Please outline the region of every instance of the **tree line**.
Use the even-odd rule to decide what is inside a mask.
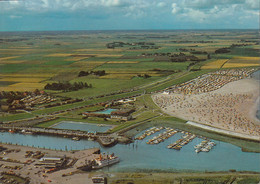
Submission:
[[[86,71],[80,71],[78,75],[78,77],[87,76],[91,74],[94,75],[98,76],[102,76],[106,75],[106,74],[105,70],[100,70],[98,71],[88,71],[90,72]]]
[[[75,82],[72,84],[68,82],[62,83],[63,82],[60,82],[56,83],[51,83],[51,84],[49,83],[45,85],[44,89],[49,90],[62,90],[66,92],[69,91],[76,91],[80,89],[87,88],[92,88],[92,84],[88,84],[87,82],[83,83],[84,82]]]

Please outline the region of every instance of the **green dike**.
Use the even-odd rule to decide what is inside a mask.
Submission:
[[[83,119],[77,118],[62,117],[58,117],[60,118],[54,120],[43,123],[40,124],[35,126],[35,127],[44,128],[49,128],[54,125],[62,121],[69,121],[85,123],[100,124],[112,125],[116,125],[120,124],[118,122],[104,121],[105,120],[98,118],[100,119],[94,118]]]
[[[34,115],[29,113],[18,113],[20,114],[6,115],[1,115],[0,118],[0,122],[3,121],[12,121],[17,120],[30,118],[34,117]]]
[[[34,126],[35,127],[44,128],[48,128],[54,125],[55,124],[60,122],[61,121],[66,120],[62,118],[57,118],[57,119],[42,123]]]
[[[132,183],[137,184],[165,184],[175,183],[188,184],[221,184],[219,183],[226,184],[258,184],[260,179],[259,173],[253,172],[202,172],[186,171],[182,172],[174,170],[170,172],[158,170],[137,170],[139,171],[129,172],[114,173],[108,177],[108,182],[111,184],[128,184]]]

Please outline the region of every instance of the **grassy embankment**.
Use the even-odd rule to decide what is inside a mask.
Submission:
[[[146,183],[155,184],[170,184],[174,183],[179,184],[218,184],[222,183],[229,184],[258,184],[260,180],[259,173],[254,173],[232,172],[221,172],[199,173],[191,173],[193,172],[185,173],[167,173],[157,172],[153,173],[138,172],[140,173],[134,172],[136,173],[114,173],[108,177],[108,184],[142,184]]]

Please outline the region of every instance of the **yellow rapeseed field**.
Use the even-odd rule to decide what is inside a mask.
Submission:
[[[238,60],[236,59],[241,60],[251,60],[249,61],[255,60],[260,62],[260,57],[246,57],[238,56],[240,57],[235,57],[231,59],[234,60],[232,59],[236,60],[234,59]]]
[[[96,57],[120,57],[123,55],[117,54],[95,54]]]
[[[111,63],[119,64],[124,63],[122,64],[126,63],[124,64],[133,63],[139,63],[139,61],[110,61],[106,63],[112,64]]]
[[[223,67],[224,68],[229,68],[246,67],[255,67],[260,66],[260,58],[258,57],[235,57],[233,58],[226,63]]]
[[[109,52],[107,51],[112,52],[119,52],[123,50],[121,49],[78,49],[74,51],[81,52]]]
[[[255,66],[256,67],[260,66],[260,62],[259,64],[251,63],[227,63],[222,67],[225,68],[230,68],[245,67],[251,67]]]
[[[70,53],[71,54],[65,53],[55,53],[53,54],[49,54],[45,56],[50,57],[67,57],[73,55]]]
[[[49,74],[51,73],[47,74],[46,73],[44,74],[45,73],[37,74],[1,74],[0,72],[0,77],[4,77],[9,78],[7,77],[12,78],[49,78],[54,76],[56,74]]]
[[[87,59],[90,57],[73,57],[69,58],[66,58],[65,61],[78,61]]]
[[[228,59],[218,59],[220,60],[216,60],[212,62],[208,63],[201,67],[201,69],[216,69],[221,68],[221,67],[224,63],[228,61]]]
[[[32,83],[37,83],[47,79],[48,78],[13,78],[7,77],[9,78],[4,77],[6,78],[1,78],[0,81],[14,82],[29,83],[27,82]]]
[[[15,83],[17,84],[13,84],[6,87],[0,87],[0,91],[32,91],[36,89],[43,89],[45,85],[46,84],[40,83]]]
[[[0,58],[0,61],[5,60],[14,59],[19,57],[21,56],[9,56],[11,57],[6,57]]]

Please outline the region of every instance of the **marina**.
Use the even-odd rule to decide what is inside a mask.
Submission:
[[[38,148],[42,148],[56,150],[81,150],[93,148],[100,148],[102,153],[113,153],[120,158],[120,162],[107,168],[107,167],[102,168],[102,170],[116,171],[131,171],[136,170],[157,169],[171,171],[181,170],[208,171],[226,171],[233,169],[240,171],[246,170],[260,172],[259,153],[242,152],[240,148],[231,144],[219,141],[211,140],[217,144],[211,151],[207,152],[201,151],[198,155],[194,151],[194,147],[206,139],[198,136],[184,146],[183,146],[181,150],[177,151],[167,148],[168,145],[173,143],[180,139],[183,139],[183,135],[182,131],[178,131],[175,135],[158,144],[152,146],[146,143],[153,137],[151,135],[146,137],[142,140],[136,140],[132,143],[128,144],[117,144],[112,147],[102,147],[98,142],[85,139],[80,139],[79,141],[75,141],[70,138],[59,137],[53,136],[22,134],[3,132],[0,133],[1,137],[1,142],[6,144],[21,145]],[[163,129],[153,135],[156,136],[165,131]],[[138,133],[136,137],[141,136],[146,130]]]

